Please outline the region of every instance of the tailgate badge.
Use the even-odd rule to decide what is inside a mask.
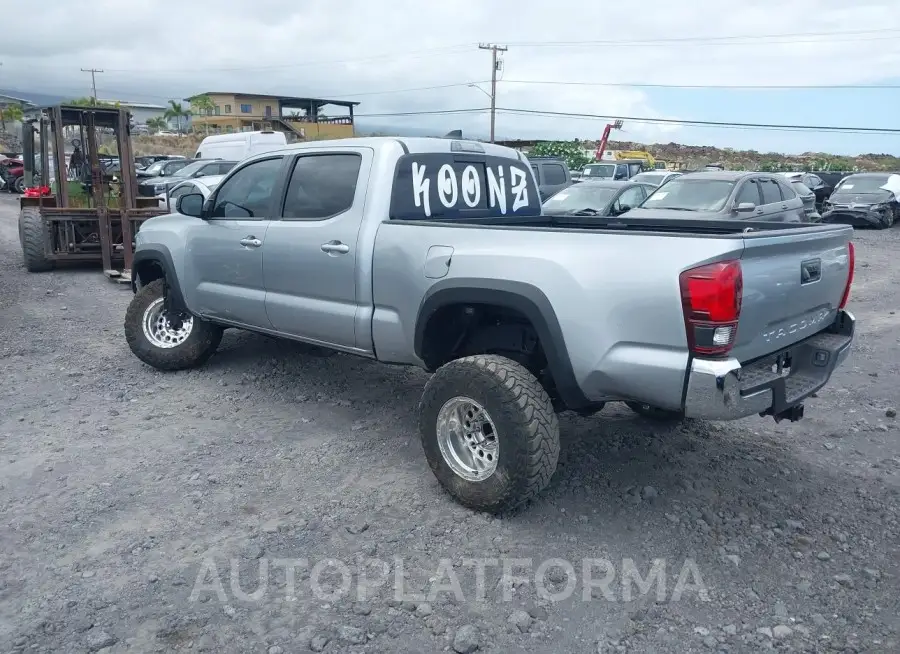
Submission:
[[[821,260],[817,258],[801,262],[801,284],[806,284],[818,281],[821,277]]]

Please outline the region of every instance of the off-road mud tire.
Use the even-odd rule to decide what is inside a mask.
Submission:
[[[127,309],[124,326],[126,339],[130,349],[139,360],[159,370],[170,371],[187,369],[197,367],[206,362],[215,352],[222,338],[223,328],[195,317],[191,333],[183,343],[171,348],[164,348],[154,345],[146,336],[143,329],[144,314],[154,301],[164,296],[164,280],[158,279],[139,289],[132,299]]]
[[[426,458],[433,472],[443,487],[461,504],[472,509],[496,514],[508,511],[537,496],[547,485],[556,469],[560,450],[559,423],[550,398],[535,376],[519,363],[498,355],[475,355],[451,361],[437,370],[426,385],[418,408],[420,433]],[[482,482],[469,481],[456,474],[443,458],[438,440],[437,421],[441,409],[447,401],[458,396],[471,398],[483,406],[495,425],[499,448],[497,467],[493,474]]]

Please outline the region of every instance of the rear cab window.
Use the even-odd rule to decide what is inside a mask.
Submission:
[[[417,153],[402,156],[397,163],[391,200],[390,220],[461,220],[501,218],[508,216],[541,216],[541,202],[534,176],[527,163],[510,158],[470,153]]]

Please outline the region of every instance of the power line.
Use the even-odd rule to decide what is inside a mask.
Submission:
[[[622,45],[633,46],[675,44],[681,43],[690,44],[710,43],[728,44],[734,41],[748,40],[753,41],[760,41],[764,39],[795,39],[811,37],[858,36],[870,34],[900,33],[899,27],[858,30],[850,30],[826,32],[795,32],[791,33],[708,36],[673,37],[654,39],[641,39],[566,41],[534,41],[510,42],[509,45],[520,47],[574,47]],[[892,35],[873,39],[892,38]]]
[[[203,72],[231,72],[252,71],[285,70],[307,67],[317,67],[355,63],[362,63],[375,61],[416,59],[453,54],[459,54],[472,51],[474,44],[468,43],[426,49],[418,51],[399,52],[336,60],[326,60],[304,61],[286,64],[247,66],[232,66],[203,68]],[[105,71],[111,73],[186,73],[184,66],[175,69],[157,68],[112,68]],[[46,68],[67,68],[59,65],[44,66],[29,63],[29,66],[37,65]]]
[[[717,85],[683,84],[644,83],[636,82],[590,82],[546,80],[502,80],[507,84],[577,86],[602,87],[666,88],[671,89],[750,90],[876,90],[882,89],[893,90],[900,89],[900,84],[886,84],[882,85],[874,84],[814,85]]]
[[[718,121],[675,119],[661,118],[605,115],[582,113],[527,109],[503,108],[498,106],[497,111],[510,114],[583,119],[594,119],[611,120],[618,119],[628,122],[655,124],[664,124],[747,129],[758,129],[778,131],[806,131],[848,133],[885,134],[900,134],[900,128],[889,128],[838,126],[794,125],[759,123],[749,123]]]
[[[354,118],[392,117],[424,116],[429,115],[447,115],[470,114],[483,113],[491,111],[489,106],[484,108],[451,109],[441,110],[424,110],[404,112],[390,112],[362,114],[354,114]]]

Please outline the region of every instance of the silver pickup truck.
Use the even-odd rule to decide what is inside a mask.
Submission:
[[[132,298],[125,320],[126,341],[137,358],[162,371],[201,365],[217,348],[224,328],[235,327],[321,346],[387,363],[418,366],[434,373],[426,385],[418,409],[421,437],[428,463],[443,486],[464,506],[495,512],[506,510],[541,492],[556,468],[559,449],[558,411],[596,412],[608,401],[622,401],[650,418],[730,420],[758,414],[797,421],[803,414],[803,400],[822,387],[850,351],[855,320],[845,309],[853,276],[852,228],[838,225],[797,225],[718,219],[544,216],[528,158],[512,149],[469,141],[415,138],[364,138],[299,144],[250,158],[237,165],[209,197],[190,193],[177,199],[178,213],[146,220],[136,237]]]

